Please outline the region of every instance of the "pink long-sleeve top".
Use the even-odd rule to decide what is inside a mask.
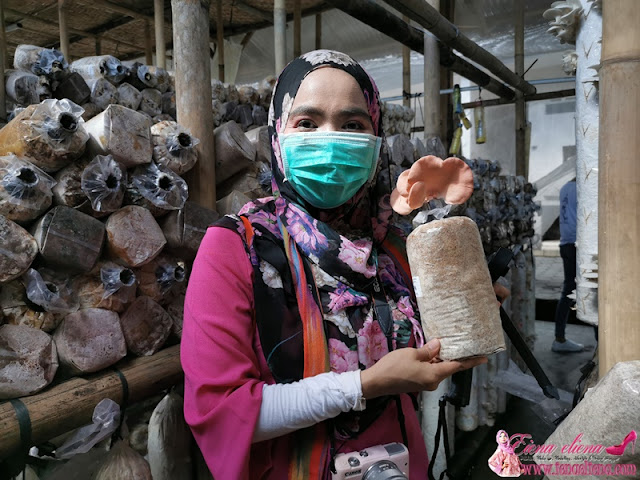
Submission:
[[[184,414],[210,470],[215,479],[244,480],[272,479],[283,480],[287,478],[292,435],[284,435],[270,440],[251,444],[261,405],[263,384],[275,384],[266,362],[252,313],[254,307],[253,286],[253,270],[240,235],[227,229],[213,227],[208,229],[199,249],[190,278],[185,301],[183,330],[181,344],[181,361],[185,376],[185,393]],[[395,402],[390,402],[385,411],[370,427],[357,438],[346,441],[336,453],[358,451],[370,446],[394,442],[403,442]],[[427,454],[418,419],[410,398],[402,394],[402,404],[409,443],[411,480],[424,479],[427,475]]]

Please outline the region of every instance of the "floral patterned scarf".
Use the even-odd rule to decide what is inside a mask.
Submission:
[[[330,210],[316,209],[303,200],[286,180],[277,136],[284,130],[297,90],[307,74],[318,68],[335,67],[352,75],[362,89],[372,121],[375,135],[382,136],[379,93],[373,81],[360,65],[347,55],[335,51],[317,50],[293,60],[283,71],[276,84],[269,113],[269,130],[272,147],[272,196],[245,205],[238,216],[226,216],[215,225],[235,230],[244,238],[254,270],[255,315],[260,339],[267,363],[277,383],[286,383],[327,371],[340,372],[368,368],[392,349],[411,346],[421,346],[424,342],[404,253],[404,240],[389,224],[391,209],[389,201],[391,188],[388,157],[384,140],[375,176],[345,204]],[[322,478],[321,472],[326,471],[328,428],[322,425],[299,431],[296,443],[299,447],[293,457],[290,478]],[[355,435],[374,420],[350,413],[339,416],[334,423],[338,435]],[[382,303],[388,313],[390,328],[385,334],[373,306]],[[367,412],[375,412],[375,402],[368,402]]]

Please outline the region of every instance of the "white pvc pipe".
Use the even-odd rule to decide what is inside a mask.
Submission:
[[[593,3],[586,0],[581,0],[584,11],[576,40],[576,51],[578,56],[576,78],[576,113],[575,117],[576,137],[576,149],[577,225],[576,252],[577,256],[576,283],[576,315],[580,320],[593,325],[598,325],[597,284],[585,278],[584,274],[588,271],[587,265],[595,263],[593,258],[598,252],[598,177],[599,119],[598,84],[592,80],[597,73],[592,67],[600,63],[602,28],[602,20],[601,11],[593,7]]]
[[[275,74],[279,75],[286,65],[286,9],[285,0],[274,0],[274,41],[275,63]]]

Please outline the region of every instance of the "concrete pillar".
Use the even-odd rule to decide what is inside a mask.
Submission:
[[[162,68],[166,68],[166,59],[164,23],[164,0],[154,0],[154,22],[155,30],[156,52],[156,62],[158,67]],[[208,10],[206,18],[208,21]]]
[[[285,0],[274,0],[274,41],[275,63],[275,74],[279,75],[286,65],[286,9]]]
[[[189,189],[189,199],[201,205],[216,210],[215,154],[213,130],[213,116],[211,106],[211,86],[209,32],[209,14],[210,0],[172,0],[173,36],[173,61],[175,73],[177,121],[191,132],[200,142],[197,146],[199,159],[195,167],[185,174]]]
[[[599,370],[601,378],[618,362],[640,359],[640,296],[637,291],[640,284],[640,216],[638,210],[640,203],[640,167],[638,161],[640,150],[640,45],[640,11],[636,0],[603,1],[603,31],[600,76],[599,187],[599,216],[598,220],[599,246]]]
[[[599,110],[598,87],[593,80],[596,73],[591,67],[600,63],[602,32],[602,16],[600,11],[592,7],[592,2],[582,0],[583,12],[576,39],[576,52],[578,56],[576,75],[576,114],[575,118],[576,138],[576,166],[577,212],[576,251],[577,256],[576,283],[576,314],[578,319],[593,325],[598,324],[598,294],[597,283],[585,277],[588,265],[596,263],[594,258],[598,253],[598,156]]]

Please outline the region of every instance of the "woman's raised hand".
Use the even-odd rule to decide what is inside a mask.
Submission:
[[[487,357],[480,357],[459,361],[442,361],[438,359],[440,344],[439,339],[433,339],[419,349],[411,348],[402,348],[391,352],[380,359],[377,363],[361,372],[361,378],[363,397],[367,399],[387,395],[392,395],[426,390],[431,391],[435,390],[441,381],[455,373],[487,362]]]

